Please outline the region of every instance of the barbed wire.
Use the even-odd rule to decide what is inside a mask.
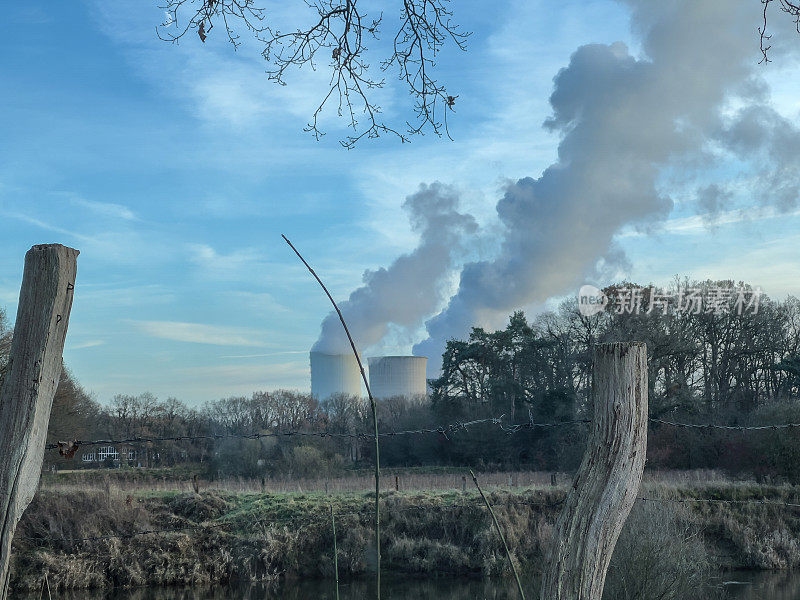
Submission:
[[[205,441],[229,439],[248,439],[252,440],[279,437],[309,437],[351,439],[374,439],[374,434],[321,431],[286,430],[276,430],[268,432],[207,434],[167,436],[137,436],[120,439],[78,440],[45,444],[45,450],[59,449],[63,453],[76,451],[78,447],[84,446],[138,444],[164,442]],[[457,422],[433,427],[383,432],[379,433],[379,438],[424,434],[438,434],[446,436],[468,430],[473,426],[487,424],[497,426],[503,431],[510,434],[525,429],[548,428],[590,423],[588,419],[545,423],[539,423],[531,419],[528,423],[512,424],[503,424],[504,414],[499,417],[492,417],[464,422]]]
[[[670,426],[683,428],[706,429],[733,430],[744,431],[767,430],[776,430],[781,429],[796,428],[800,427],[800,423],[787,423],[767,425],[747,426],[712,424],[705,424],[683,423],[654,418],[649,418],[650,423],[657,423]]]
[[[58,449],[62,455],[71,458],[79,447],[106,445],[124,445],[169,442],[217,441],[227,439],[245,439],[254,440],[281,437],[309,437],[343,439],[374,439],[374,434],[355,432],[351,433],[343,432],[292,430],[275,430],[266,432],[244,433],[224,433],[166,436],[136,436],[119,439],[76,440],[45,444],[45,450]],[[531,417],[528,422],[509,424],[503,422],[505,415],[493,417],[430,427],[405,430],[381,432],[378,438],[387,438],[412,435],[431,434],[443,435],[449,441],[449,434],[467,431],[473,426],[489,424],[497,427],[509,435],[523,430],[542,429],[593,423],[591,419],[578,419],[554,422],[537,422]],[[800,423],[787,423],[749,426],[714,424],[685,423],[650,417],[649,423],[681,428],[704,430],[748,431],[761,431],[800,428]]]
[[[743,499],[720,499],[698,498],[662,498],[640,497],[638,499],[643,501],[658,502],[664,502],[688,504],[695,503],[734,504],[751,504],[775,506],[794,508],[800,508],[800,503],[780,502],[763,498]]]

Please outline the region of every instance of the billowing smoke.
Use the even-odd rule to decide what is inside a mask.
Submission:
[[[761,77],[756,27],[761,21],[761,4],[723,0],[620,0],[631,8],[633,30],[641,42],[641,52],[634,55],[623,43],[591,44],[577,48],[567,66],[556,75],[550,101],[553,112],[544,127],[561,135],[557,160],[537,178],[527,177],[508,184],[496,208],[502,231],[498,254],[491,259],[468,262],[461,270],[457,291],[442,310],[425,323],[428,337],[414,347],[414,353],[429,356],[429,368],[436,372],[447,339],[466,336],[472,326],[495,326],[516,308],[537,304],[575,289],[589,277],[628,260],[613,238],[625,228],[656,229],[672,210],[673,203],[666,191],[665,174],[684,183],[721,161],[734,164],[752,187],[752,196],[781,211],[796,208],[800,194],[800,174],[792,163],[800,148],[800,129],[769,106],[769,89]],[[436,183],[409,197],[405,205],[421,238],[419,247],[387,268],[365,274],[365,285],[354,292],[342,308],[364,348],[383,339],[392,323],[411,331],[442,305],[442,284],[448,279],[463,238],[477,229],[473,219],[457,212],[455,192]],[[711,226],[735,200],[726,180],[710,182],[701,178],[693,204]],[[326,318],[316,350],[340,353],[349,350],[335,314]],[[791,22],[776,13],[769,27],[783,43],[772,51],[775,60],[789,60],[788,45],[799,41],[783,35]]]
[[[400,256],[387,268],[365,272],[363,279],[364,285],[352,292],[348,300],[340,304],[340,309],[357,344],[364,349],[382,340],[388,333],[390,326],[412,332],[421,326],[424,319],[441,306],[447,277],[451,275],[461,250],[462,241],[477,231],[477,224],[472,217],[458,212],[458,197],[454,188],[437,183],[430,185],[422,185],[418,191],[406,199],[403,206],[408,213],[413,231],[419,235],[419,244],[413,252]],[[312,351],[336,354],[352,352],[337,315],[332,311],[323,321],[320,336]]]
[[[763,172],[778,187],[781,207],[793,206],[798,194],[798,178],[786,174],[800,137],[780,133],[793,129],[763,103],[766,90],[755,71],[760,68],[756,28],[762,7],[757,3],[722,0],[629,0],[634,31],[641,37],[643,56],[636,58],[623,43],[584,45],[575,51],[568,66],[558,73],[550,100],[553,112],[544,127],[562,134],[557,160],[537,178],[527,177],[508,185],[496,208],[504,231],[500,251],[493,260],[467,263],[461,272],[458,290],[441,312],[426,322],[428,337],[413,350],[433,358],[440,355],[448,338],[465,336],[471,326],[488,324],[518,307],[540,302],[578,287],[600,261],[607,263],[620,253],[612,240],[624,226],[647,228],[669,215],[673,202],[663,191],[660,179],[667,167],[677,169],[714,160],[718,152],[737,153],[752,160],[754,150],[765,156],[780,152],[785,160]],[[723,209],[728,199],[723,189],[707,191],[698,201],[712,211]],[[732,99],[746,107],[732,117],[726,112]],[[438,361],[428,361],[435,369]]]

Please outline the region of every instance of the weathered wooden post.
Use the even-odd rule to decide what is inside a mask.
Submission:
[[[596,344],[594,351],[593,391],[594,405],[594,420],[585,455],[555,527],[553,544],[543,578],[540,596],[542,600],[601,600],[607,570],[616,542],[635,501],[642,479],[645,461],[648,411],[646,344],[639,342]]]
[[[62,369],[62,355],[72,303],[78,251],[58,244],[34,245],[27,253],[8,367],[0,382],[0,501],[0,600],[7,598],[11,544],[18,521],[33,497],[38,485],[52,403]]]

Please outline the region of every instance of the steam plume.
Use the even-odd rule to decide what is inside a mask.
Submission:
[[[465,236],[476,233],[477,225],[472,217],[458,212],[458,197],[454,188],[438,183],[422,185],[416,193],[408,197],[402,206],[408,212],[412,228],[420,237],[419,245],[413,252],[400,256],[389,267],[365,272],[363,279],[364,285],[352,292],[348,300],[339,305],[355,340],[363,349],[380,341],[388,333],[390,324],[411,331],[421,326],[424,318],[434,312],[444,300],[442,288],[446,277],[451,273]],[[319,338],[311,350],[334,354],[351,352],[337,315],[332,312],[323,321]]]
[[[557,160],[537,178],[527,177],[508,185],[496,211],[505,230],[500,252],[493,260],[467,263],[461,272],[458,291],[440,313],[426,322],[428,338],[413,349],[432,358],[440,355],[448,338],[465,336],[471,326],[482,325],[523,305],[536,303],[576,288],[600,260],[613,260],[613,237],[624,225],[645,227],[668,216],[673,201],[659,189],[659,176],[666,167],[709,157],[709,141],[743,154],[755,148],[767,152],[777,145],[783,150],[800,139],[787,140],[777,135],[779,118],[757,103],[765,93],[754,71],[758,68],[757,34],[760,5],[726,0],[629,0],[634,31],[641,36],[644,57],[636,58],[623,43],[584,45],[575,51],[568,66],[558,73],[550,100],[553,112],[544,127],[562,134]],[[730,121],[723,118],[727,102],[733,98],[753,106]],[[780,204],[790,207],[797,195],[796,181],[784,184]],[[778,164],[769,173],[783,173]]]

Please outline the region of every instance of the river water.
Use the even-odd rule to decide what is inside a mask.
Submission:
[[[130,590],[57,592],[52,598],[67,600],[225,600],[233,599],[250,600],[336,600],[335,582],[325,580],[287,581],[278,584],[261,584],[238,587],[225,586],[182,588],[147,588]],[[382,587],[382,600],[511,600],[519,597],[513,581],[440,578],[403,578],[395,576],[385,578]],[[770,573],[745,571],[727,573],[709,582],[708,600],[800,600],[800,573]],[[342,600],[363,600],[375,597],[374,582],[365,580],[340,583],[338,597]],[[536,598],[535,582],[525,584],[526,594],[530,599]],[[32,600],[41,596],[37,594],[16,597],[20,600]],[[47,598],[46,589],[42,597]]]

